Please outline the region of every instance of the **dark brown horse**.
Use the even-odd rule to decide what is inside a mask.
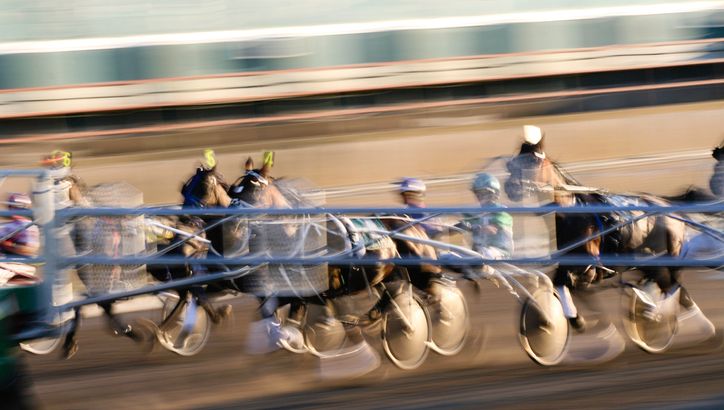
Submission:
[[[389,263],[368,262],[364,260],[381,260],[409,256],[421,258],[436,258],[436,253],[433,247],[418,242],[389,237],[385,232],[395,230],[402,234],[421,239],[428,239],[425,231],[407,218],[342,218],[330,215],[316,215],[316,219],[322,223],[326,232],[322,254],[345,258],[358,257],[359,264],[325,264],[326,285],[313,294],[289,295],[289,289],[275,293],[257,293],[259,286],[254,293],[262,299],[261,317],[271,319],[278,307],[291,303],[289,323],[302,323],[308,304],[335,305],[336,317],[343,317],[347,323],[355,323],[363,316],[375,313],[367,311],[375,308],[376,300],[364,297],[374,293],[379,295],[378,288],[384,283],[400,275],[410,279],[420,289],[434,288],[430,279],[441,272],[439,266],[423,265],[404,270]],[[270,176],[271,167],[267,165],[254,169],[253,161],[249,159],[246,164],[246,173],[233,184],[229,191],[233,205],[261,208],[288,208],[305,205],[296,204],[282,180],[276,180]],[[250,228],[249,254],[254,254],[262,252],[273,253],[275,249],[261,249],[260,246],[270,246],[268,241],[260,240],[273,228],[278,236],[287,235],[290,242],[301,239],[295,231],[300,228],[299,217],[276,217]],[[361,338],[361,334],[348,328],[348,336],[353,340]],[[288,232],[281,232],[281,227],[286,227]],[[365,299],[368,303],[359,303],[359,299]],[[274,281],[270,278],[266,278],[267,283]],[[306,283],[297,283],[304,288]]]
[[[661,214],[647,215],[639,211],[625,213],[615,212],[596,214],[575,214],[555,213],[556,242],[559,249],[566,249],[569,255],[588,255],[593,257],[623,255],[654,256],[658,255],[679,256],[685,239],[686,228],[685,223]],[[560,206],[591,205],[647,205],[666,206],[669,202],[651,195],[630,196],[614,195],[595,189],[584,187],[549,158],[522,153],[509,161],[507,165],[510,175],[505,184],[505,192],[512,201],[520,201],[527,195],[552,195],[554,203]],[[561,294],[566,312],[574,327],[582,329],[583,323],[572,302],[568,289],[575,282],[586,285],[601,277],[595,266],[558,266],[553,282]],[[680,287],[677,268],[641,268],[647,278],[655,280],[663,292],[669,292]],[[695,307],[694,303],[682,286],[680,303],[687,308]],[[599,232],[618,224],[622,225],[608,234],[595,236]]]

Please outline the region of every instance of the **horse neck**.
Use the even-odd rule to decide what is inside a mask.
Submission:
[[[275,208],[287,209],[291,209],[293,207],[290,203],[282,194],[277,187],[273,185],[269,185],[266,190],[265,200],[264,200],[266,207]]]
[[[564,185],[578,185],[578,183],[567,176],[560,166],[546,158],[541,165],[541,181],[548,184],[553,187],[560,187]]]
[[[227,207],[231,204],[231,199],[224,188],[222,184],[217,180],[215,176],[211,175],[210,174],[209,179],[207,186],[207,190],[204,201],[207,206],[212,207]]]

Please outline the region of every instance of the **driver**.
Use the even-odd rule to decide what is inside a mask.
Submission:
[[[544,139],[545,135],[539,127],[532,125],[523,125],[523,134],[524,140],[520,148],[519,154],[530,154],[539,159],[545,159],[546,155],[544,151]]]
[[[426,186],[423,181],[417,178],[404,178],[399,185],[399,191],[402,201],[409,210],[426,208],[425,199]],[[429,237],[433,238],[443,233],[443,229],[439,223],[434,218],[430,218],[425,222],[417,224],[422,227]],[[407,215],[416,220],[426,218],[429,214],[412,212]]]
[[[54,187],[55,205],[56,209],[63,209],[71,206],[88,207],[90,206],[89,200],[85,197],[86,186],[81,179],[72,173],[72,153],[59,150],[55,150],[42,159],[41,164],[47,168],[53,181]]]
[[[487,259],[502,259],[511,258],[513,251],[513,218],[508,212],[493,212],[470,215],[463,220],[462,225],[472,232],[473,244],[473,250],[481,254]],[[481,207],[500,206],[500,198],[501,184],[496,177],[488,173],[478,173],[474,179],[471,189],[475,195]]]

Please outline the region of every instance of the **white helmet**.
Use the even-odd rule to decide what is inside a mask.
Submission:
[[[523,125],[523,134],[525,142],[529,144],[534,145],[538,144],[543,138],[543,134],[542,130],[538,127],[533,125]]]
[[[426,191],[426,187],[423,181],[417,178],[405,178],[400,182],[399,191],[400,193],[404,193],[408,192],[413,193],[423,193]]]

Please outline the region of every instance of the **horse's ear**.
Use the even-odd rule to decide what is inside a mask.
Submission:
[[[245,163],[245,170],[247,171],[252,171],[254,166],[253,159],[250,157],[249,156]]]
[[[259,174],[265,178],[269,178],[268,177],[271,171],[271,166],[268,164],[264,164],[261,169]]]

